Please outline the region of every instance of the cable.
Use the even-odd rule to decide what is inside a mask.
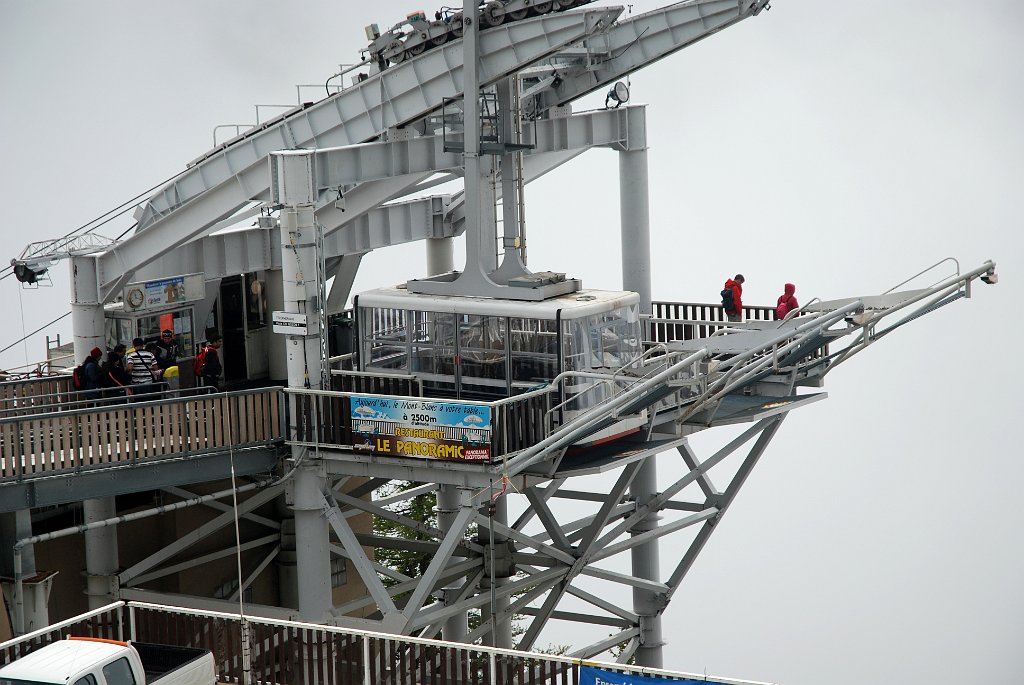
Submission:
[[[7,346],[0,350],[0,354],[8,350],[32,336],[40,332],[47,327],[54,324],[70,315],[71,311],[68,312],[30,333],[26,335],[21,339]]]
[[[82,234],[89,234],[114,219],[124,214],[135,202],[151,193],[155,190],[178,178],[189,170],[186,168],[163,181],[140,193],[129,200],[106,212],[59,238],[54,241],[55,243]],[[0,281],[13,274],[13,264],[0,269]],[[138,226],[137,222],[119,236],[118,240],[131,230]],[[41,254],[37,252],[32,255],[25,255],[29,257]],[[57,247],[62,247],[65,243]],[[92,226],[86,230],[82,230]]]

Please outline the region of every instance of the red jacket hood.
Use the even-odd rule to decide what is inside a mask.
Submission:
[[[784,294],[789,297],[795,293],[795,285],[790,283],[786,283],[784,287]]]

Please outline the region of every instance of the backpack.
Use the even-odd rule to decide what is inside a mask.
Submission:
[[[728,313],[735,312],[734,293],[732,288],[726,288],[721,291],[722,303],[724,310]]]
[[[74,368],[72,374],[72,384],[75,390],[81,390],[85,389],[87,378],[85,368],[88,363],[97,363],[92,357],[88,357],[84,362]]]
[[[84,390],[86,377],[85,376],[85,362],[74,368],[72,374],[72,384],[75,390]]]
[[[195,377],[201,377],[205,363],[207,353],[210,348],[208,346],[204,346],[195,357],[193,364],[193,370]]]

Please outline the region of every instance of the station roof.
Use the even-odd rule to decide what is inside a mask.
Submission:
[[[575,319],[639,303],[639,294],[628,291],[610,291],[585,289],[540,301],[509,300],[483,297],[449,296],[420,294],[410,292],[402,285],[395,285],[365,292],[358,295],[356,301],[357,308],[373,307],[466,314],[519,317],[550,320],[556,319],[561,311],[561,319]]]

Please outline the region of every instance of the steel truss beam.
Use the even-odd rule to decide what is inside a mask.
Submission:
[[[138,577],[187,549],[203,539],[232,523],[235,515],[232,509],[221,514],[153,554],[120,573],[118,579],[122,586],[136,584]],[[284,485],[275,485],[258,492],[238,504],[238,515],[242,516],[270,501],[282,493]]]
[[[513,544],[514,575],[492,589],[496,597],[510,600],[507,609],[494,612],[497,623],[517,617],[530,621],[517,647],[529,650],[552,619],[621,628],[615,635],[578,650],[577,654],[590,657],[615,645],[626,643],[626,657],[639,647],[641,617],[613,600],[614,593],[635,587],[659,595],[665,608],[776,432],[785,414],[758,421],[705,459],[699,458],[687,442],[676,448],[689,470],[666,486],[643,507],[628,499],[629,488],[643,461],[625,463],[608,493],[593,493],[563,488],[564,480],[530,485],[521,491],[525,510],[512,526],[498,523],[474,508],[461,508],[456,526],[446,535],[430,526],[412,526],[436,539],[437,543],[355,535],[344,553],[350,556],[359,545],[383,545],[435,554],[426,572],[415,578],[403,578],[391,588],[370,589],[373,597],[357,600],[335,609],[338,614],[364,609],[374,604],[383,607],[374,592],[394,597],[406,595],[408,601],[393,605],[406,619],[404,632],[434,636],[447,618],[486,606],[491,602],[489,583],[479,584],[486,579],[488,546],[465,540],[466,530],[474,522],[482,531],[489,527]],[[685,545],[662,545],[662,549],[684,549],[668,578],[649,580],[594,565],[626,553],[635,546],[690,530],[690,539]],[[340,504],[407,524],[412,523],[384,507],[435,489],[436,484],[426,483],[373,503],[346,495],[339,496]],[[575,501],[575,506],[596,505],[594,513],[561,524],[559,512],[551,506],[557,499]],[[711,483],[710,472],[722,472],[724,460],[746,446],[748,450],[733,473],[726,473],[728,486],[720,490]],[[430,603],[430,598],[444,583],[467,575],[453,604]],[[653,529],[631,536],[637,522],[653,513],[665,516]],[[582,577],[620,589],[601,593],[576,585]],[[704,495],[704,502],[679,502],[672,499],[689,487]],[[489,621],[469,633],[468,640],[485,638],[492,629]],[[590,612],[562,606],[568,596],[593,608]],[[465,555],[466,561],[451,563],[454,555]],[[375,577],[380,571],[366,564]],[[376,481],[363,490],[378,486]]]

